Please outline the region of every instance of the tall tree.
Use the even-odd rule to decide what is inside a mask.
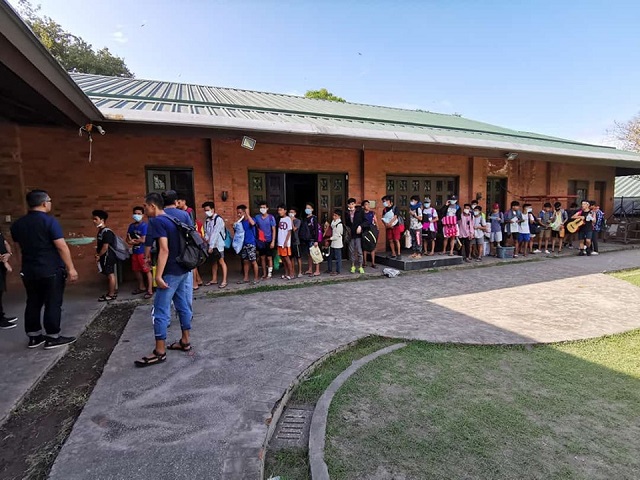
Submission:
[[[322,88],[319,90],[308,90],[305,94],[305,98],[321,99],[339,102],[346,102],[346,100],[331,93],[326,88]]]
[[[133,77],[134,75],[127,67],[123,58],[113,55],[106,47],[95,52],[93,47],[83,39],[64,30],[62,26],[49,17],[40,15],[40,6],[33,7],[28,0],[19,0],[18,11],[25,22],[57,61],[68,71],[114,76]]]
[[[621,143],[622,148],[629,150],[640,152],[640,114],[638,114],[626,122],[615,122],[615,126],[613,130],[614,135]]]

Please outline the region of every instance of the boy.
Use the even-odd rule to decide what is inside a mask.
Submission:
[[[537,219],[533,213],[533,208],[531,204],[525,204],[525,210],[526,214],[529,225],[530,235],[529,247],[529,251],[534,254],[541,253],[540,249],[541,243],[539,239],[539,233],[540,227]],[[534,241],[538,242],[538,248],[534,249]]]
[[[3,294],[6,289],[6,274],[12,272],[13,270],[9,262],[10,259],[13,255],[9,244],[0,231],[0,329],[11,329],[16,327],[17,317],[5,315],[3,307],[2,298]]]
[[[413,251],[411,258],[422,258],[422,232],[423,210],[419,195],[414,195],[410,197],[410,229],[412,249]]]
[[[531,207],[528,203],[523,205],[522,220],[519,226],[518,243],[520,246],[520,252],[526,257],[528,252],[530,251],[531,236],[530,227]],[[518,248],[517,246],[514,252],[518,254]]]
[[[362,237],[362,231],[366,226],[364,212],[360,206],[356,206],[356,198],[349,198],[347,201],[347,210],[343,227],[349,230],[349,251],[351,262],[351,273],[355,273],[357,268],[359,274],[364,274],[363,262]]]
[[[256,250],[256,242],[254,230],[256,223],[254,219],[247,212],[247,206],[243,204],[237,206],[236,210],[237,214],[238,222],[241,222],[244,230],[244,237],[243,246],[240,253],[243,264],[243,280],[237,282],[238,284],[249,283],[249,268],[253,268],[254,278],[252,285],[259,283],[258,272],[258,268]]]
[[[299,235],[301,243],[301,254],[307,253],[308,257],[308,269],[305,273],[310,276],[320,276],[320,264],[315,264],[315,273],[314,270],[314,264],[310,252],[310,248],[314,246],[317,247],[321,238],[321,227],[317,217],[313,214],[314,210],[314,205],[309,201],[305,206],[305,213],[306,217],[302,220]]]
[[[293,226],[292,234],[291,249],[292,271],[293,275],[295,275],[296,269],[296,262],[297,264],[298,278],[302,278],[302,259],[300,245],[299,231],[302,221],[297,217],[298,209],[292,206],[289,210],[289,217],[291,218]]]
[[[277,240],[278,249],[278,253],[283,261],[285,273],[282,275],[282,279],[290,280],[295,277],[295,276],[291,259],[291,240],[293,228],[293,224],[292,220],[288,215],[286,206],[283,204],[277,205],[277,211],[279,216]]]
[[[459,223],[459,236],[462,243],[462,247],[463,260],[466,262],[471,262],[471,240],[475,238],[475,234],[473,217],[471,211],[471,205],[467,203],[463,205],[463,209]]]
[[[498,245],[502,242],[502,230],[504,222],[504,218],[503,214],[500,210],[500,206],[497,202],[492,206],[492,211],[490,215],[490,220],[491,224],[490,229],[490,256],[497,256],[497,249]]]
[[[579,256],[591,255],[591,250],[590,250],[593,231],[593,224],[595,220],[595,214],[592,213],[591,209],[595,202],[585,200],[581,202],[581,209],[571,216],[572,219],[582,218],[584,222],[582,226],[578,229],[579,248],[580,249]]]
[[[567,210],[567,219],[565,222],[565,227],[570,219],[574,219],[574,215],[580,211],[580,208],[576,202],[572,202],[569,206]],[[575,248],[573,244],[576,237],[576,233],[570,233],[565,228],[565,234],[564,243],[567,248],[571,249]]]
[[[558,254],[560,254],[562,250],[565,231],[565,227],[564,226],[568,219],[568,214],[565,210],[561,208],[561,202],[554,202],[554,211],[552,219],[552,223],[550,225],[552,232],[551,236],[552,238],[552,244],[551,253],[554,254],[556,242],[558,242],[559,246],[558,250]]]
[[[520,225],[522,224],[523,220],[522,212],[520,210],[520,203],[517,201],[511,201],[511,209],[504,215],[505,229],[509,243],[512,243],[514,247],[514,258],[518,258]]]
[[[434,255],[436,240],[438,216],[436,209],[431,206],[431,201],[430,197],[425,197],[425,200],[423,204],[422,233],[424,250],[424,254],[430,256]]]
[[[599,255],[598,237],[604,226],[604,213],[600,209],[600,205],[595,204],[592,210],[595,216],[595,220],[593,226],[593,234],[591,244],[592,255]]]
[[[144,208],[139,206],[133,207],[133,213],[132,217],[134,222],[129,225],[127,232],[126,243],[131,246],[132,250],[131,261],[131,267],[138,284],[138,288],[131,293],[134,295],[145,293],[144,298],[149,300],[153,295],[153,282],[151,269],[148,263],[145,261],[144,248],[148,228],[146,223],[142,221],[144,213]]]
[[[474,236],[472,248],[472,255],[475,255],[476,261],[480,263],[484,254],[485,233],[487,230],[487,223],[483,215],[482,207],[476,204],[475,208],[473,210],[473,216]]]
[[[266,202],[262,201],[259,206],[260,214],[255,216],[253,220],[257,227],[258,239],[257,237],[256,245],[262,268],[262,279],[271,279],[273,271],[273,251],[275,247],[276,233],[276,221],[273,215],[268,213],[269,208]]]
[[[215,212],[215,205],[213,201],[208,201],[201,204],[205,214],[205,220],[204,229],[205,233],[204,237],[209,246],[208,251],[212,258],[212,280],[204,286],[216,285],[218,282],[218,267],[220,267],[222,274],[222,281],[218,286],[221,290],[227,286],[227,266],[224,257],[224,243],[227,233],[224,219]]]
[[[401,252],[400,241],[404,226],[399,220],[399,211],[394,204],[392,197],[387,195],[381,198],[384,207],[382,220],[386,228],[386,236],[391,248],[391,259],[401,258]]]
[[[184,211],[189,215],[194,225],[196,224],[196,216],[195,212],[192,208],[187,206],[186,195],[182,194],[183,193],[176,192],[176,205],[177,209]]]
[[[332,234],[331,239],[330,252],[328,264],[328,271],[331,276],[339,275],[341,272],[343,240],[344,227],[341,219],[342,211],[339,209],[335,209],[333,215],[333,219],[331,223]],[[336,271],[332,272],[332,266],[334,259],[336,263]]]
[[[443,245],[443,250],[441,254],[445,254],[448,248],[450,247],[449,256],[454,256],[453,251],[458,237],[460,233],[458,224],[461,218],[461,210],[457,202],[458,201],[457,196],[451,195],[442,209],[440,216],[442,220],[444,240]]]
[[[551,203],[547,202],[543,204],[543,208],[540,212],[538,218],[538,223],[540,226],[538,233],[538,245],[539,249],[543,250],[545,254],[550,254],[549,248],[549,241],[551,238],[551,224],[553,216],[553,209]]]
[[[378,227],[375,211],[371,210],[370,203],[368,200],[363,200],[361,205],[363,209],[365,221],[366,221],[367,229],[369,229],[373,226]],[[375,250],[370,252],[366,251],[363,252],[363,263],[365,267],[367,264],[367,256],[370,255],[371,257],[371,268],[377,268],[375,261]]]
[[[98,229],[96,253],[95,257],[98,267],[99,272],[106,276],[108,289],[106,294],[99,297],[98,301],[102,302],[117,299],[115,270],[116,260],[115,253],[111,250],[115,244],[115,235],[110,229],[106,227],[106,222],[108,218],[108,212],[101,210],[94,210],[92,214],[94,226]]]

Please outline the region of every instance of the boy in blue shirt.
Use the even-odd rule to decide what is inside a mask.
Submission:
[[[132,270],[138,282],[138,288],[132,292],[134,296],[145,292],[144,299],[150,299],[153,295],[153,288],[151,268],[145,260],[144,248],[147,232],[147,224],[142,221],[144,213],[144,208],[139,206],[133,207],[133,213],[132,217],[134,222],[129,225],[126,240],[127,244],[131,246],[132,250],[131,261]]]
[[[276,221],[274,216],[268,213],[268,206],[266,202],[261,202],[259,206],[261,213],[253,218],[255,226],[257,224],[257,233],[256,246],[258,254],[260,258],[262,270],[262,279],[271,279],[273,270],[273,259],[276,235]]]
[[[251,284],[255,284],[259,283],[255,231],[256,221],[247,212],[247,206],[243,204],[237,206],[237,221],[242,223],[244,234],[244,239],[243,246],[240,252],[243,265],[243,280],[237,282],[238,284],[249,283],[249,267],[252,267],[254,275],[254,280]]]

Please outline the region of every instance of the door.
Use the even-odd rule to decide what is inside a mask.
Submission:
[[[408,214],[410,197],[414,195],[418,195],[421,201],[427,196],[431,198],[433,207],[437,209],[443,206],[449,195],[454,195],[457,191],[457,177],[434,177],[412,176],[391,175],[387,177],[387,182],[386,193],[391,197],[405,219],[409,218]]]
[[[494,204],[498,203],[502,212],[507,209],[506,201],[507,183],[507,178],[489,177],[487,178],[486,199],[486,212],[491,212]]]
[[[346,206],[346,196],[348,176],[345,174],[318,174],[317,178],[318,186],[318,203],[316,207],[316,212],[321,223],[328,221],[331,222],[333,210],[337,208],[344,210]]]
[[[251,215],[256,215],[259,211],[259,206],[261,202],[266,201],[270,209],[270,213],[277,214],[276,209],[278,204],[285,203],[285,174],[276,172],[249,172],[249,203],[248,207]]]
[[[594,200],[599,203],[601,210],[604,210],[605,206],[606,196],[606,182],[602,181],[595,181],[594,184]]]
[[[173,190],[185,196],[187,201],[187,205],[196,209],[195,200],[195,195],[193,181],[193,171],[190,169],[165,169],[147,168],[147,193],[155,192],[161,193],[167,190]]]

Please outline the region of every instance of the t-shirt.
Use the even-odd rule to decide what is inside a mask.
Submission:
[[[375,212],[371,210],[367,212],[364,212],[364,217],[367,222],[371,225],[373,225],[374,220],[375,216]]]
[[[398,217],[399,213],[399,212],[396,206],[392,206],[394,207],[386,207],[383,211],[383,221],[385,225],[392,220],[394,216]],[[398,219],[396,219],[395,223],[389,226],[393,227],[398,226]]]
[[[177,263],[176,258],[181,254],[181,245],[180,232],[174,222],[166,215],[161,215],[149,219],[149,223],[150,229],[153,233],[153,241],[162,238],[167,238],[169,252],[167,262],[163,274],[166,275],[182,275],[189,272]]]
[[[589,232],[593,231],[593,223],[597,216],[592,212],[590,210],[588,211],[579,210],[578,213],[584,218],[585,222],[579,229],[579,231],[584,232]]]
[[[181,222],[193,226],[194,224],[190,215],[185,211],[179,209],[175,207],[169,207],[164,209],[165,214],[169,215],[179,220]],[[155,234],[152,230],[153,226],[155,222],[149,222],[147,229],[147,235],[145,241],[145,246],[148,247],[152,246],[155,240]]]
[[[412,215],[410,217],[410,229],[417,230],[421,230],[422,228],[422,222],[416,217]],[[423,215],[423,211],[421,207],[418,207],[415,211],[415,212],[418,217],[422,217]],[[414,212],[413,209],[412,212]]]
[[[278,234],[277,243],[279,247],[291,247],[291,237],[287,240],[287,236],[290,231],[292,231],[293,226],[292,219],[287,216],[280,218],[278,224]]]
[[[64,238],[61,226],[55,218],[43,212],[37,211],[30,211],[27,215],[20,218],[10,227],[11,235],[14,241],[20,245],[22,256],[22,274],[27,278],[43,278],[55,275],[58,270],[64,268],[64,264],[53,241]]]
[[[254,219],[257,225],[257,228],[263,232],[265,237],[265,242],[270,243],[272,240],[272,228],[276,226],[276,221],[273,215],[269,214],[264,219],[261,214],[255,216]]]
[[[491,228],[491,232],[495,233],[496,232],[501,232],[502,230],[503,214],[500,212],[492,212],[490,215]]]
[[[542,210],[539,215],[539,219],[542,226],[541,228],[545,230],[549,229],[554,216],[554,212],[552,211],[548,211]]]
[[[437,211],[432,207],[423,207],[423,218],[422,220],[423,228],[425,231],[437,232],[437,223],[433,219],[438,217]]]
[[[526,234],[530,234],[530,225],[529,223],[530,217],[534,216],[525,212],[523,215],[524,220],[523,222],[519,224],[519,233]],[[512,228],[512,233],[515,233],[513,229]]]
[[[480,229],[475,227],[485,227],[486,225],[486,221],[483,217],[481,213],[480,215],[476,216],[474,215],[474,219],[473,223],[474,229],[474,235],[476,239],[480,239],[484,237],[485,231],[484,229]]]
[[[243,245],[256,245],[256,241],[255,230],[254,226],[251,225],[248,220],[244,219],[241,223],[244,231],[244,241]]]
[[[129,225],[127,233],[133,239],[139,239],[146,236],[148,228],[146,222],[140,222],[138,223],[132,223]],[[140,244],[132,247],[132,254],[144,254],[144,244]]]
[[[299,218],[294,218],[293,221],[293,225],[294,229],[292,235],[292,245],[300,245],[299,232],[300,227],[302,222]]]
[[[96,252],[99,254],[105,244],[109,245],[110,247],[114,247],[115,243],[115,233],[108,228],[104,227],[99,230],[97,236],[97,243]],[[108,248],[103,256],[103,260],[107,263],[115,263],[116,259],[115,255],[111,248]]]

